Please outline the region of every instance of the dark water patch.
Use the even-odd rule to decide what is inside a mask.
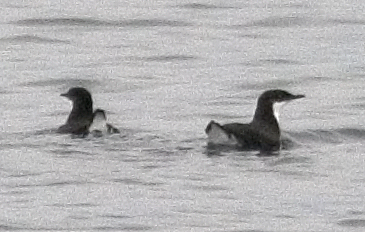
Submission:
[[[0,89],[0,93],[1,95],[4,94],[9,94],[20,93],[13,90],[8,90]]]
[[[209,102],[209,105],[216,106],[228,106],[226,105],[235,106],[240,106],[245,102],[242,102],[242,99],[237,97],[236,99],[229,99],[215,100],[211,102]]]
[[[19,9],[28,8],[26,9],[33,8],[37,8],[32,5],[34,4],[30,5],[22,4],[24,5],[18,5],[10,3],[5,5],[1,5],[1,7],[8,8]]]
[[[311,164],[312,162],[312,160],[310,158],[306,157],[300,157],[296,156],[294,157],[282,157],[277,160],[270,162],[269,166],[277,166],[291,164]]]
[[[365,137],[365,127],[364,129],[352,128],[342,128],[340,129],[336,129],[335,131],[342,135],[344,135],[346,137],[356,138],[360,139],[364,139]]]
[[[239,34],[238,37],[243,38],[258,39],[268,38],[268,37],[263,35],[257,34]]]
[[[340,129],[328,130],[322,129],[302,131],[300,132],[284,132],[286,133],[291,137],[297,141],[302,142],[300,143],[309,142],[326,143],[335,144],[339,144],[349,139],[362,140],[365,138],[365,129],[351,128],[338,128]]]
[[[42,44],[49,43],[53,44],[56,43],[62,43],[69,44],[70,42],[66,40],[53,39],[45,37],[41,37],[33,35],[20,35],[16,36],[6,37],[0,38],[0,42],[22,43],[38,43]]]
[[[155,155],[168,156],[173,155],[176,153],[173,151],[166,150],[163,148],[145,148],[143,149],[142,150],[142,151],[150,154]],[[145,159],[144,161],[146,161]],[[148,162],[148,159],[147,160]]]
[[[211,144],[207,144],[206,148],[205,146],[205,150],[203,153],[209,157],[209,158],[220,157],[229,155],[232,151],[237,150],[237,146],[229,145]]]
[[[76,220],[86,220],[90,218],[91,217],[86,216],[82,216],[78,215],[76,216],[69,216],[68,218]]]
[[[328,81],[333,80],[333,78],[325,76],[310,76],[306,78],[320,81]]]
[[[141,160],[137,157],[133,156],[124,156],[119,159],[123,162],[130,163],[137,163]]]
[[[279,58],[275,59],[264,59],[252,61],[244,62],[246,63],[241,63],[242,65],[247,66],[254,67],[267,66],[268,64],[279,65],[301,65],[303,64],[299,62],[294,60],[286,59],[282,59]]]
[[[94,27],[99,26],[116,27],[156,27],[160,26],[179,27],[188,26],[192,24],[181,21],[168,20],[162,19],[144,19],[122,20],[118,21],[108,20],[102,20],[90,18],[83,18],[71,17],[69,18],[40,18],[26,19],[15,21],[10,22],[10,23],[23,26],[71,26]]]
[[[154,80],[155,78],[154,76],[150,75],[134,75],[136,76],[131,76],[127,77],[127,79],[131,79],[142,80],[146,81],[150,80]]]
[[[163,139],[163,137],[158,135],[154,135],[148,134],[146,135],[138,138],[135,140],[144,141],[148,141],[159,140]]]
[[[94,155],[96,155],[90,152],[82,151],[72,150],[56,149],[52,149],[50,150],[49,151],[57,155],[61,155],[62,156],[67,157],[79,155],[85,155],[89,156]]]
[[[14,231],[25,230],[29,228],[24,228],[15,226],[1,225],[0,223],[0,230],[3,231]]]
[[[143,169],[157,169],[162,167],[158,165],[157,165],[145,165],[144,164]]]
[[[53,227],[55,228],[49,227],[41,227],[21,226],[23,227],[18,226],[14,226],[2,225],[0,223],[0,231],[70,231],[70,229],[65,228]],[[91,230],[88,228],[84,228],[84,230]],[[78,228],[78,230],[82,230],[82,228]],[[73,229],[74,231],[74,228]]]
[[[57,207],[66,208],[83,207],[94,207],[98,206],[97,204],[85,203],[77,203],[73,204],[69,203],[61,204],[63,203],[56,203],[54,204],[53,204],[47,206]]]
[[[276,27],[283,28],[297,26],[309,26],[313,24],[314,20],[310,18],[298,17],[293,17],[295,16],[289,17],[277,17],[273,16],[275,17],[270,17],[260,20],[253,21],[246,24],[232,26],[235,28],[250,27]]]
[[[118,219],[133,218],[130,216],[123,215],[109,214],[105,214],[100,216],[100,217],[109,218]]]
[[[274,217],[278,218],[291,219],[297,218],[295,216],[289,215],[277,215]]]
[[[48,80],[32,81],[19,84],[19,86],[36,87],[44,87],[63,86],[89,86],[95,86],[100,84],[99,82],[95,80],[79,79],[74,79],[65,77],[65,78],[54,79]]]
[[[364,108],[365,110],[365,103],[353,103],[355,104],[351,104],[351,108],[355,108],[363,110]]]
[[[281,155],[280,151],[257,151],[257,153],[255,155],[258,157],[262,158],[273,157],[277,157],[277,156]]]
[[[62,181],[58,182],[54,182],[46,184],[40,185],[35,185],[38,186],[45,186],[49,187],[60,186],[77,185],[80,185],[90,183],[90,182],[73,181],[72,181]]]
[[[203,10],[214,9],[234,9],[234,7],[220,6],[215,5],[211,4],[204,4],[196,3],[192,3],[190,4],[186,4],[179,6],[183,8],[194,9],[199,9]]]
[[[31,132],[25,135],[25,137],[29,137],[28,138],[35,136],[44,135],[54,134],[58,131],[57,130],[56,128],[51,128],[53,129],[47,129],[37,130],[33,132]],[[61,114],[53,114],[51,115],[48,116],[54,116],[59,115]]]
[[[206,137],[201,137],[197,138],[192,138],[181,140],[181,142],[186,143],[193,143],[200,142],[204,142],[206,141]],[[208,125],[208,122],[207,123]]]
[[[336,19],[332,20],[329,20],[329,21],[334,23],[337,24],[355,25],[365,25],[365,20],[360,20],[344,19]]]
[[[295,65],[301,64],[300,62],[292,60],[284,59],[262,59],[264,60],[259,60],[265,63],[269,63],[277,65],[284,64],[288,65],[291,64],[289,65],[297,64]]]
[[[11,23],[24,26],[52,26],[56,25],[71,26],[109,26],[113,25],[111,23],[107,21],[97,20],[89,18],[36,18],[32,19],[29,19],[19,20]]]
[[[152,186],[159,186],[165,184],[161,182],[146,182],[135,179],[127,178],[122,178],[120,179],[112,179],[113,182],[119,183],[123,183],[129,185],[135,185]]]
[[[312,142],[310,141],[335,144],[339,144],[344,141],[338,133],[334,131],[324,130],[307,130],[309,131],[297,132],[286,132],[291,136],[297,140],[301,142]]]
[[[337,224],[344,227],[353,227],[360,228],[365,227],[365,219],[346,219],[339,221]]]
[[[314,82],[329,82],[334,81],[334,79],[330,77],[320,76],[301,76],[303,77],[298,77],[294,79],[281,79],[283,78],[269,80],[260,82],[250,83],[246,83],[241,85],[237,85],[236,88],[240,90],[244,89],[252,91],[253,90],[257,90],[264,91],[270,89],[286,89],[291,86],[304,86],[308,83],[312,84]],[[256,97],[260,96],[259,95],[258,93]]]
[[[299,142],[295,141],[295,139],[286,134],[287,133],[282,132],[281,139],[281,150],[291,150],[302,146],[301,145]]]
[[[210,186],[206,185],[184,185],[189,189],[193,189],[207,191],[211,192],[214,191],[227,191],[230,189],[228,188],[223,186],[213,185]]]
[[[0,150],[5,149],[3,150],[7,149],[11,149],[11,148],[15,149],[19,149],[21,147],[25,148],[34,149],[44,148],[44,143],[43,145],[39,144],[25,143],[18,143],[12,144],[9,143],[5,144],[1,144]]]
[[[178,146],[177,145],[176,150],[181,151],[188,151],[196,149],[193,147],[186,147]]]
[[[124,147],[123,148],[119,146],[115,146],[115,148],[109,147],[105,148],[105,151],[110,152],[122,152],[129,151],[129,149]]]
[[[350,210],[348,213],[348,214],[353,215],[365,215],[365,212],[364,211]]]
[[[286,8],[303,9],[312,9],[313,7],[310,3],[302,2],[290,2],[292,1],[286,2],[283,1],[276,4],[272,3],[273,4],[269,4],[265,7],[270,8],[281,8],[279,9]]]
[[[286,17],[275,16],[269,17],[264,19],[252,21],[245,24],[237,25],[233,26],[233,28],[257,27],[264,27],[283,28],[301,26],[301,27],[316,26],[320,25],[321,26],[342,25],[357,25],[361,26],[365,25],[365,20],[341,19],[333,19],[325,20],[306,17],[290,16]]]
[[[312,177],[313,175],[318,176],[316,173],[306,173],[299,171],[284,171],[283,170],[279,171],[280,175],[283,176],[287,176],[296,177],[296,179],[299,179],[304,180],[309,178],[307,177]],[[310,165],[306,166],[309,167],[309,166]]]
[[[0,195],[18,195],[29,194],[29,191],[11,190],[13,191],[0,192]]]
[[[23,174],[25,173],[16,174],[12,174],[7,177],[19,178],[24,177],[26,177],[27,178],[35,176],[40,176],[44,174],[54,173],[52,172],[44,172],[42,173],[29,173]]]
[[[92,182],[88,182],[72,181],[62,181],[60,182],[43,183],[25,184],[20,184],[18,183],[13,186],[7,186],[10,187],[16,187],[20,188],[25,187],[42,187],[47,186],[45,187],[61,186],[74,185],[78,185],[90,183]]]
[[[23,200],[17,200],[11,201],[14,203],[29,203],[29,200],[25,199]],[[22,204],[23,205],[20,207],[25,208],[27,207]]]
[[[189,23],[184,22],[180,21],[175,21],[159,19],[153,19],[151,20],[131,20],[119,22],[117,22],[118,27],[119,26],[139,27],[152,27],[161,26],[178,27],[191,26],[191,24]]]
[[[96,227],[92,228],[92,230],[99,231],[133,231],[144,231],[151,230],[152,228],[152,227],[141,225],[135,225],[131,226],[127,225],[125,226],[112,227],[110,226]]]
[[[290,86],[294,86],[296,85],[303,84],[303,79],[294,79],[296,80],[283,79],[279,78],[281,79],[275,79],[261,82],[251,83],[246,83],[241,85],[237,85],[235,88],[242,91],[243,89],[252,91],[253,90],[259,90],[263,92],[264,91],[270,89],[287,89],[289,85]],[[259,97],[260,93],[257,93],[255,100]]]
[[[224,232],[267,232],[269,231],[259,230],[254,230],[256,229],[250,230],[252,229],[244,230],[246,229],[242,230],[224,230]]]
[[[154,56],[143,58],[143,60],[150,61],[164,62],[177,61],[182,61],[195,59],[197,58],[193,56],[177,55],[169,55],[165,56]]]
[[[216,197],[220,199],[232,201],[233,199],[233,201],[237,201],[239,199],[236,197],[229,194],[231,193],[225,193],[221,194],[218,194],[220,195]]]

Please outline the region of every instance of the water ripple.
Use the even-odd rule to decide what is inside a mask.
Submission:
[[[149,61],[175,61],[173,60],[181,61],[195,59],[195,57],[193,56],[177,55],[169,55],[165,56],[153,56],[144,58],[144,60]]]
[[[363,219],[345,219],[340,221],[339,220],[338,225],[346,227],[354,227],[358,228],[361,227],[365,227],[365,220]]]
[[[28,42],[35,43],[44,43],[42,44],[49,43],[64,43],[69,44],[70,42],[71,41],[57,39],[53,39],[45,37],[41,37],[34,35],[20,35],[16,36],[6,37],[0,38],[0,42],[10,42],[23,43],[21,42],[28,43]]]
[[[87,26],[85,27],[94,26],[100,26],[123,27],[152,27],[163,26],[178,27],[189,26],[190,24],[185,22],[179,21],[160,19],[143,19],[123,20],[119,21],[107,20],[103,20],[88,18],[80,18],[74,17],[76,18],[40,18],[26,19],[15,21],[10,22],[10,23],[23,26]]]
[[[246,24],[234,26],[235,27],[285,27],[302,26],[306,26],[310,25],[314,23],[314,20],[310,18],[299,17],[295,17],[294,16],[290,17],[270,17],[260,20],[253,21]]]
[[[30,82],[21,83],[19,86],[25,86],[30,87],[28,86],[39,87],[58,86],[62,85],[75,86],[95,86],[100,84],[99,82],[95,80],[79,79],[75,79],[64,77],[66,78],[56,78],[49,80],[30,81]]]
[[[211,4],[204,4],[196,3],[192,3],[190,4],[186,4],[179,6],[183,8],[194,9],[199,9],[203,10],[210,9],[234,9],[234,7],[220,6],[215,5]]]

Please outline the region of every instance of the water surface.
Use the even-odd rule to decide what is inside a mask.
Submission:
[[[341,3],[310,1],[284,3],[280,1],[199,1],[119,2],[82,1],[44,2],[3,1],[0,5],[2,29],[0,33],[1,67],[0,92],[1,101],[0,144],[0,196],[3,212],[0,216],[0,229],[6,231],[16,230],[29,231],[320,231],[363,231],[365,226],[364,153],[365,124],[363,113],[365,107],[364,76],[364,5],[356,1]],[[279,156],[261,157],[255,152],[228,150],[210,151],[206,146],[205,126],[212,119],[222,123],[251,121],[257,98],[264,90],[279,88],[307,97],[286,105],[281,114],[280,123],[285,136],[294,142],[292,147],[281,151]],[[54,133],[54,129],[65,122],[71,107],[70,102],[58,95],[73,86],[82,86],[92,91],[95,108],[105,108],[110,122],[122,130],[121,135],[82,139]]]

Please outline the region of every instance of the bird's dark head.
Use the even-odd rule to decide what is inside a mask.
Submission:
[[[280,90],[278,89],[276,90],[270,90],[266,91],[259,97],[259,101],[263,101],[273,103],[271,104],[278,103],[279,103],[293,100],[303,98],[306,96],[304,95],[294,95],[284,90]]]
[[[70,88],[68,92],[60,95],[66,97],[73,102],[73,108],[71,114],[72,114],[85,117],[93,117],[93,111],[92,113],[93,103],[92,98],[90,92],[84,88],[80,87],[73,87],[75,88]]]
[[[67,97],[69,99],[74,102],[78,100],[91,100],[91,95],[89,91],[84,88],[80,87],[73,87],[75,88],[70,88],[68,92],[61,94],[61,96]]]

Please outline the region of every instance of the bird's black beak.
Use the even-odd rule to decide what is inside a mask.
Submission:
[[[291,100],[303,98],[306,96],[304,95],[293,95],[293,99]]]
[[[288,95],[283,99],[280,101],[277,102],[289,102],[296,99],[304,98],[306,96],[304,95],[295,95],[292,94]]]
[[[60,94],[60,96],[67,97],[68,97],[68,93],[64,93]]]

